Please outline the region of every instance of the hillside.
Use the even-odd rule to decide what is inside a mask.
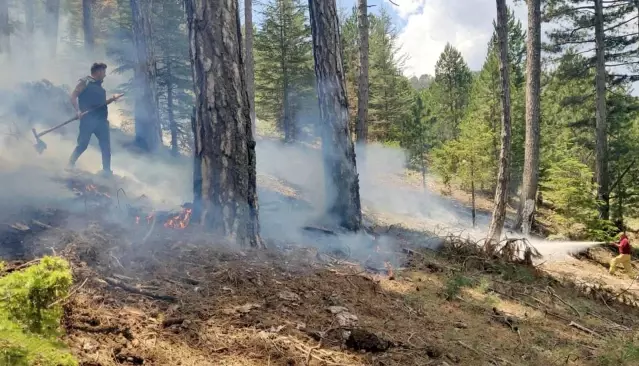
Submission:
[[[632,365],[638,363],[637,332],[639,310],[616,300],[615,291],[628,303],[639,293],[623,273],[610,277],[593,256],[570,263],[568,279],[558,262],[533,266],[484,257],[476,248],[454,237],[440,236],[418,228],[419,219],[400,221],[398,214],[367,211],[368,235],[352,238],[318,227],[308,227],[294,240],[277,240],[267,235],[268,251],[243,250],[202,235],[196,225],[189,225],[188,211],[152,211],[134,199],[131,191],[126,202],[118,189],[126,185],[126,180],[107,183],[85,174],[64,177],[61,183],[74,190],[79,207],[54,210],[37,207],[12,214],[14,224],[3,236],[4,249],[11,241],[15,250],[2,256],[10,260],[9,269],[38,257],[55,253],[71,262],[75,284],[64,306],[64,341],[83,365],[420,365],[540,365]],[[260,193],[263,219],[267,228],[275,223],[274,217],[295,208],[313,210],[300,197],[301,188],[282,179],[260,173]],[[585,288],[590,276],[616,281]],[[439,252],[425,248],[443,245]]]

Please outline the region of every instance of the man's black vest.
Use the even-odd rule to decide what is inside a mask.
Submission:
[[[108,116],[108,108],[105,104],[107,99],[105,90],[102,86],[102,81],[97,81],[89,77],[85,78],[86,86],[83,91],[79,94],[78,99],[79,107],[82,112],[90,110],[99,107],[99,108],[87,114],[83,119],[91,119],[106,120]]]

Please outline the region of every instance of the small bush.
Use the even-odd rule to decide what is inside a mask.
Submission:
[[[14,272],[0,278],[0,366],[74,366],[78,364],[62,343],[57,340],[60,333],[60,321],[62,314],[62,306],[54,303],[66,296],[72,283],[72,275],[68,263],[61,258],[45,257],[39,263],[21,271]]]
[[[473,280],[467,277],[463,276],[459,274],[456,274],[448,280],[445,287],[444,291],[444,295],[447,300],[452,300],[459,295],[461,289],[465,287],[469,287],[473,286],[474,282]]]
[[[5,311],[11,319],[25,326],[31,332],[41,334],[56,334],[59,327],[59,320],[62,314],[62,306],[54,306],[49,308],[56,300],[66,296],[73,280],[68,263],[61,258],[45,257],[38,264],[29,267],[22,271],[15,272],[0,278],[0,297],[3,301],[0,305],[0,309]]]

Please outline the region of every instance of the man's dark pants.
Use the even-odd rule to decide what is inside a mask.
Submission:
[[[80,129],[77,141],[77,145],[71,156],[69,163],[72,166],[74,166],[79,157],[87,148],[90,142],[91,136],[95,135],[98,140],[102,158],[103,171],[111,171],[111,165],[110,136],[109,122],[105,119],[85,117],[80,122]]]

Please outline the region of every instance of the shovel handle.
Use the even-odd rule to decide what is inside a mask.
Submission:
[[[105,103],[99,106],[86,111],[82,112],[79,117],[76,116],[62,123],[39,133],[36,133],[35,129],[31,129],[37,139],[46,134],[57,129],[77,120],[82,117],[88,113],[103,107],[111,103],[125,95],[122,93],[114,96],[109,100]]]

